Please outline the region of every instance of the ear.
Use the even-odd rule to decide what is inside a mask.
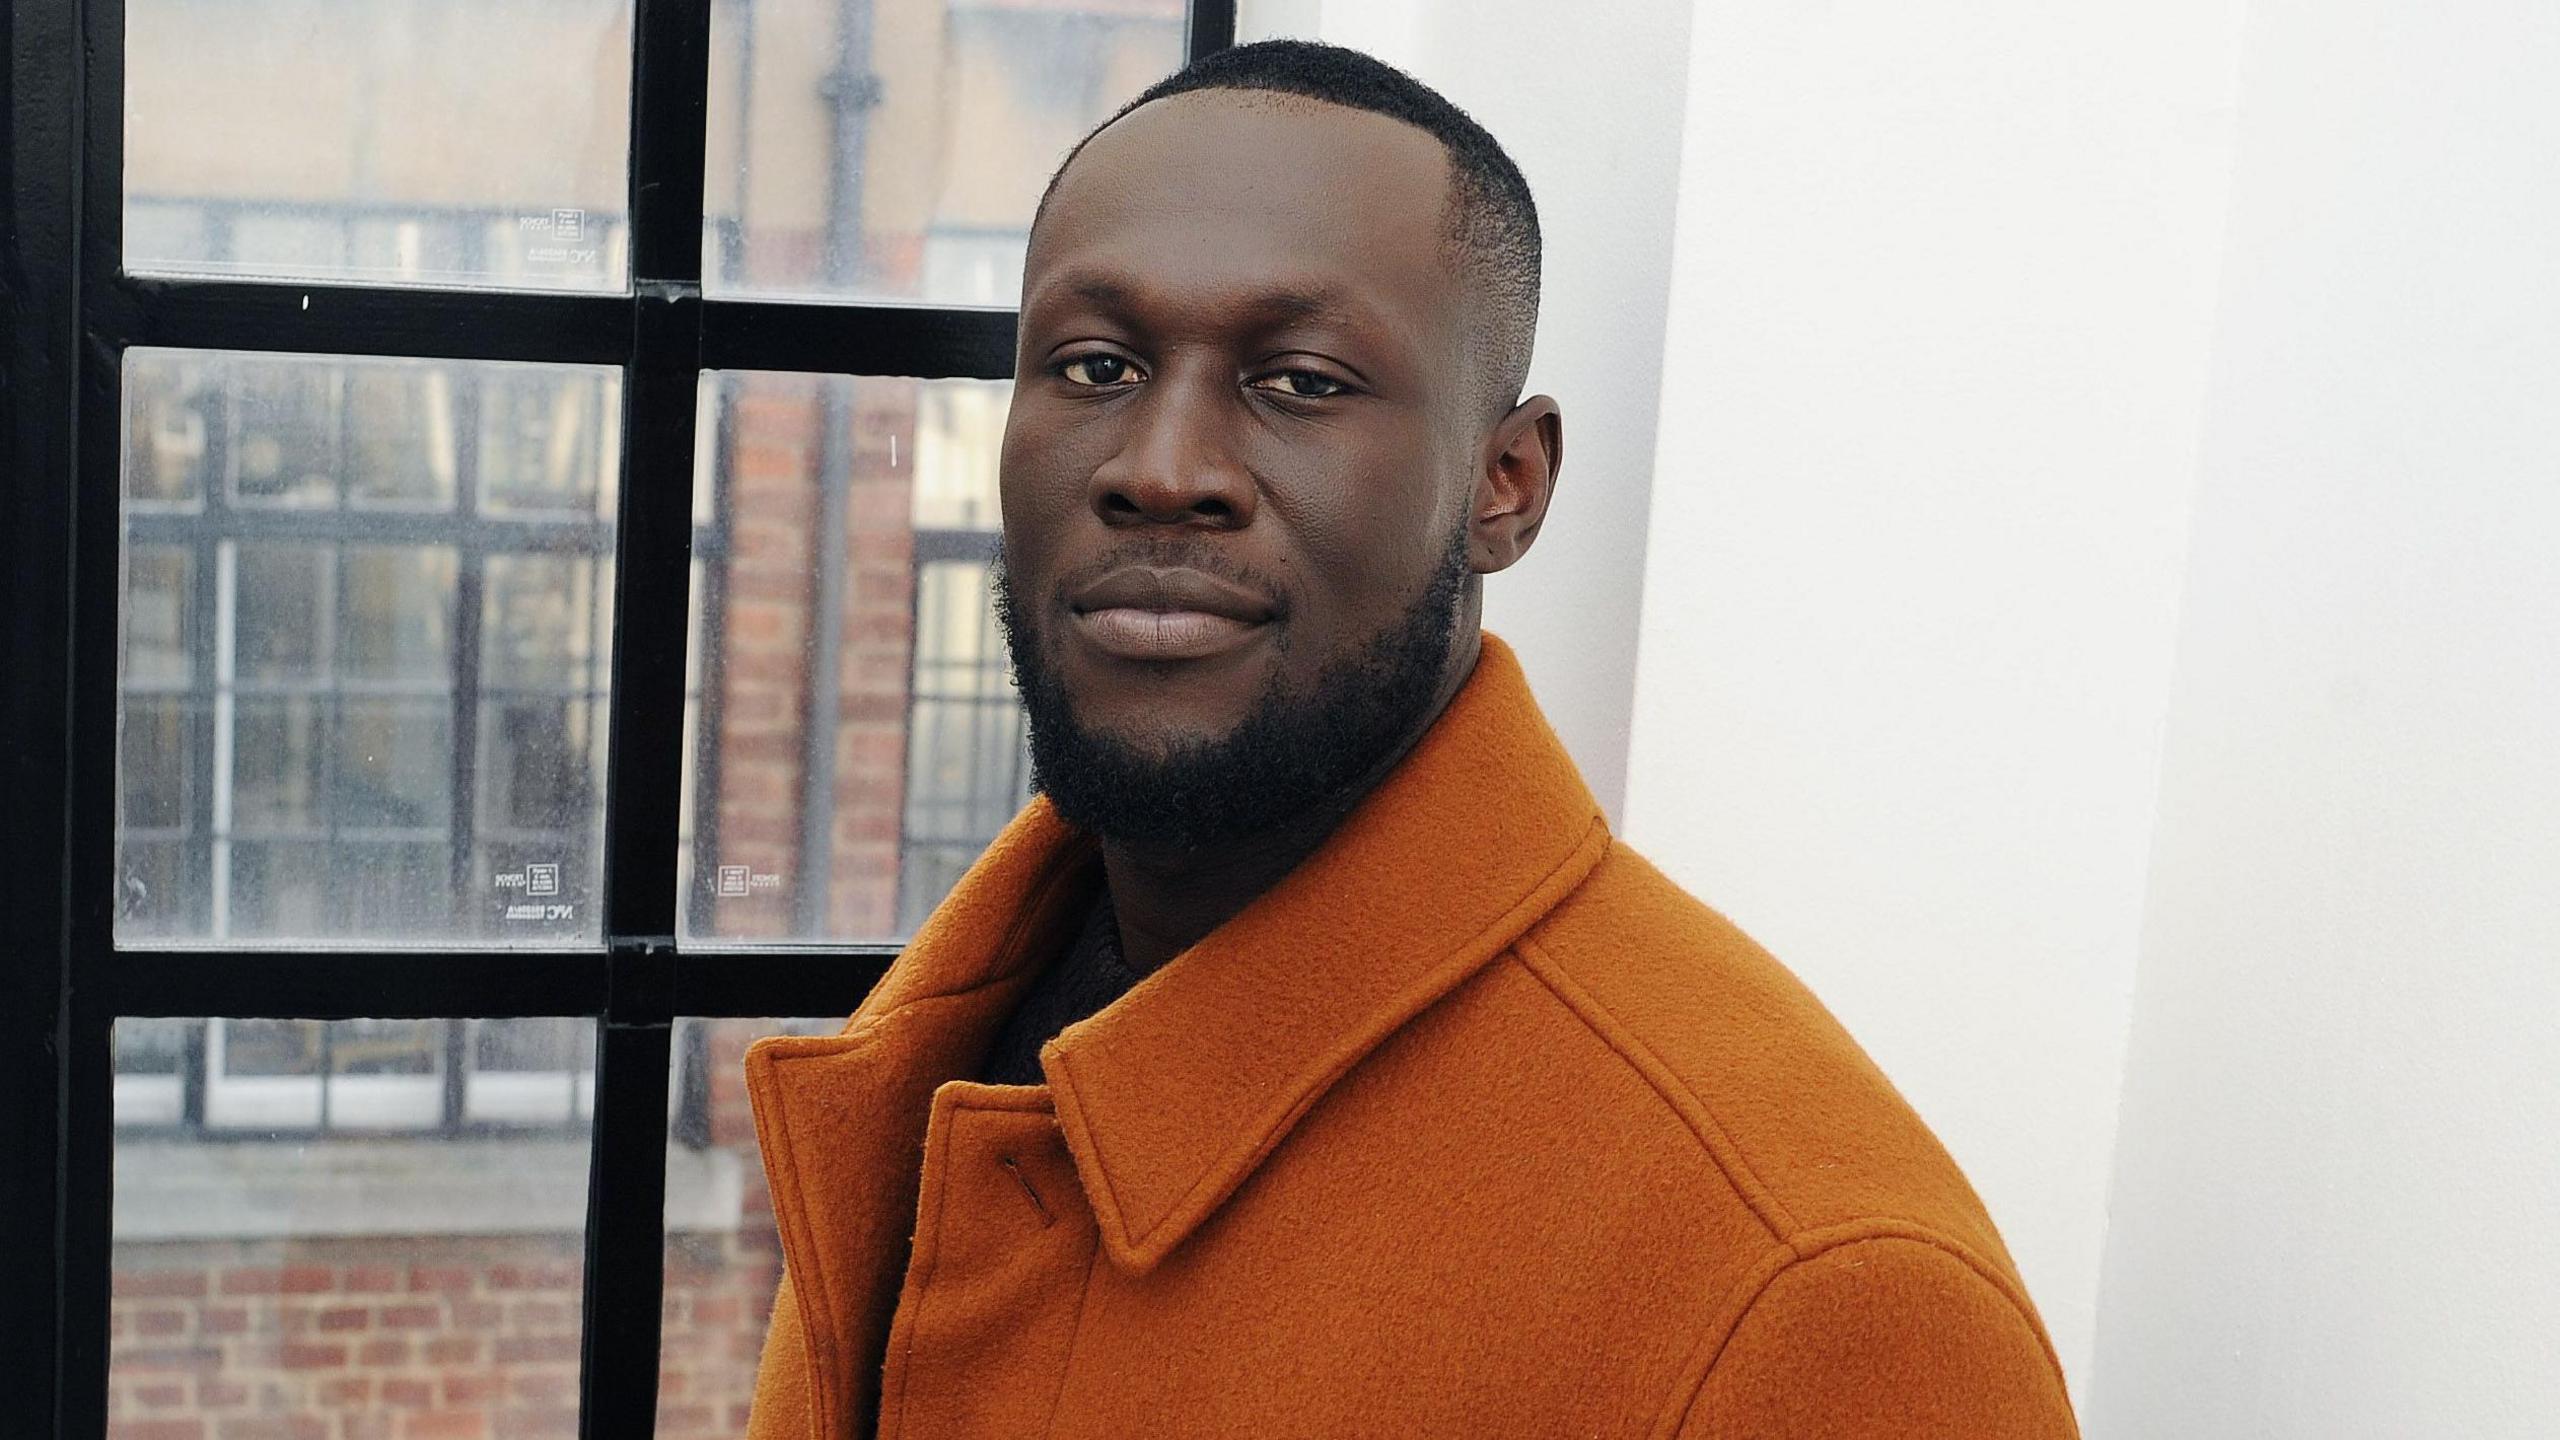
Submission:
[[[1523,400],[1497,423],[1487,439],[1471,501],[1468,524],[1470,569],[1484,575],[1509,568],[1529,549],[1543,522],[1562,460],[1561,412],[1554,399],[1542,394]]]

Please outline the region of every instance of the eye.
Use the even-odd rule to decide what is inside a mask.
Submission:
[[[1096,388],[1117,387],[1137,377],[1136,367],[1125,359],[1104,352],[1071,357],[1057,366],[1057,372],[1071,382]]]
[[[1254,387],[1286,394],[1296,398],[1325,398],[1345,392],[1349,388],[1345,384],[1319,372],[1301,369],[1272,372],[1255,378],[1251,383]]]

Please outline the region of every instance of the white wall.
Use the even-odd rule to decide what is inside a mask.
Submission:
[[[1613,727],[1626,725],[1624,830],[1805,977],[1881,1061],[1981,1189],[2052,1329],[2092,1436],[2495,1437],[2560,1434],[2560,895],[2560,48],[2560,11],[2540,0],[2168,0],[2142,7],[1699,1],[1681,50],[1686,6],[1398,0],[1247,0],[1247,32],[1314,33],[1380,53],[1449,91],[1521,154],[1550,224],[1549,301],[1536,383],[1563,399],[1570,439],[1555,528],[1488,600],[1593,779],[1614,799]]]
[[[1622,811],[1667,291],[1691,8],[1687,0],[1614,0],[1608,5],[1563,8],[1545,0],[1243,0],[1239,36],[1307,35],[1361,48],[1413,73],[1468,111],[1501,141],[1522,169],[1539,204],[1546,251],[1541,323],[1530,386],[1558,397],[1564,416],[1566,461],[1550,518],[1528,558],[1486,584],[1486,625],[1515,646],[1550,718],[1613,819]]]
[[[2251,7],[2241,151],[2105,1274],[2092,1440],[2171,1436],[2497,1439],[2560,1434],[2560,640],[2560,10],[2544,0],[2262,0]]]
[[[1814,6],[1702,4],[1694,40],[1630,766],[1629,838],[1795,968],[1862,1040],[1964,1166],[2002,1229],[2082,1397],[2093,1343],[2104,1213],[2230,160],[2238,0],[2183,0],[2099,9],[2017,0],[1931,5],[1865,0]]]

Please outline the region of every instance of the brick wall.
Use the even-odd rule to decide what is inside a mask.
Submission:
[[[727,938],[779,938],[797,935],[796,894],[814,878],[804,874],[799,854],[807,787],[805,735],[814,671],[810,661],[822,544],[835,546],[843,574],[836,665],[834,757],[824,934],[887,939],[895,925],[912,633],[911,463],[918,382],[868,377],[849,383],[846,531],[831,539],[820,532],[821,385],[849,382],[798,376],[742,376],[732,417],[726,607],[717,666],[717,852],[697,862],[783,877],[780,887],[715,900],[713,932]]]
[[[571,1236],[425,1236],[121,1243],[115,1249],[110,1328],[110,1440],[529,1440],[576,1436],[584,1238]],[[746,1190],[734,1228],[672,1233],[667,1245],[657,1434],[665,1440],[732,1440],[743,1432],[781,1261],[743,1083],[743,1050],[771,1021],[705,1021],[708,1143],[738,1154]]]

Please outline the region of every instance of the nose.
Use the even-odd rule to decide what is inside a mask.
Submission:
[[[1091,504],[1104,523],[1115,527],[1160,524],[1223,530],[1241,529],[1253,521],[1257,487],[1234,451],[1232,426],[1237,408],[1231,380],[1203,373],[1181,374],[1169,367],[1132,398],[1123,445],[1092,475]]]

